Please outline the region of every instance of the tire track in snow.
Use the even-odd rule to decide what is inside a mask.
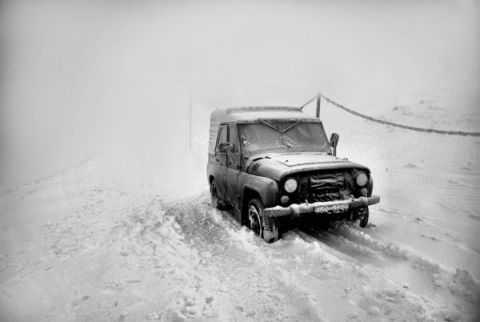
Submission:
[[[468,305],[472,310],[479,301],[480,295],[480,285],[468,271],[458,268],[454,271],[449,270],[434,262],[400,245],[375,239],[368,234],[351,223],[343,222],[330,223],[328,230],[308,230],[308,234],[321,242],[362,262],[382,268],[388,278],[401,282],[405,288],[430,292],[431,294],[442,293],[456,303],[468,301]]]
[[[346,229],[343,236],[335,232],[328,233],[335,238],[342,251],[327,246],[316,238],[301,231],[286,232],[283,239],[273,244],[267,244],[252,232],[238,224],[229,213],[212,209],[206,195],[195,203],[181,201],[176,203],[169,210],[179,225],[178,233],[184,237],[189,246],[197,250],[201,258],[201,277],[197,284],[198,290],[209,288],[214,299],[212,308],[216,318],[239,318],[243,320],[269,320],[273,319],[290,320],[325,320],[340,319],[379,320],[390,319],[423,320],[462,317],[462,313],[448,303],[439,303],[413,291],[406,284],[385,280],[384,268],[390,263],[389,258],[405,261],[408,252],[393,245],[383,247],[379,241],[366,242],[367,238],[361,236],[354,240],[352,232]],[[357,250],[356,258],[348,252],[348,248]],[[368,259],[363,263],[357,259]],[[372,270],[372,263],[377,266]]]
[[[308,298],[303,290],[297,288],[296,284],[285,281],[280,277],[288,275],[270,260],[268,253],[268,245],[258,238],[249,230],[239,225],[228,213],[211,208],[206,195],[201,198],[199,203],[195,204],[180,202],[170,208],[170,212],[175,214],[176,221],[179,225],[181,232],[189,246],[197,250],[201,258],[201,269],[204,273],[199,283],[204,287],[213,288],[217,318],[231,319],[232,317],[249,320],[269,320],[273,319],[290,320],[300,319],[305,320],[321,320],[321,316],[316,307]]]
[[[382,263],[384,256],[366,243],[360,244],[364,237],[353,240],[354,234],[346,228],[343,237],[336,231],[327,232],[336,238],[337,244],[343,247],[340,251],[300,231],[286,233],[283,239],[273,244],[267,244],[247,228],[240,226],[228,212],[218,211],[210,206],[207,193],[194,192],[189,196],[159,195],[155,188],[145,186],[131,187],[103,184],[83,178],[81,183],[74,180],[65,182],[69,187],[68,199],[73,210],[79,210],[77,217],[67,217],[51,226],[52,233],[47,242],[62,248],[62,253],[53,254],[49,263],[54,266],[46,271],[54,277],[66,267],[83,272],[81,278],[70,284],[81,293],[70,294],[62,305],[51,312],[59,320],[63,317],[84,318],[94,316],[107,319],[158,319],[167,321],[204,320],[283,320],[288,321],[307,320],[382,320],[389,319],[428,320],[430,313],[427,305],[434,305],[433,312],[440,312],[438,316],[456,316],[458,312],[447,307],[439,307],[398,284],[385,281]],[[361,245],[355,257],[348,254],[348,249],[355,249],[355,245]],[[71,240],[81,247],[70,247],[66,242]],[[372,269],[371,261],[378,265]],[[83,187],[79,196],[79,184]],[[363,262],[357,258],[368,259]]]

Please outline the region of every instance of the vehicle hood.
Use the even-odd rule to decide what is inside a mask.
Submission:
[[[294,154],[268,154],[251,157],[247,163],[247,172],[254,175],[267,177],[279,181],[284,177],[295,173],[319,170],[336,169],[349,169],[353,168],[362,169],[369,171],[367,167],[350,161],[323,153],[296,153]]]

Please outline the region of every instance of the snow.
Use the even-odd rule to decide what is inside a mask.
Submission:
[[[462,144],[478,144],[478,140],[459,137],[443,137],[393,130],[379,125],[367,126],[361,122],[350,131],[362,130],[380,140],[423,140],[420,145],[425,148],[404,149],[402,144],[393,147],[404,153],[401,159],[369,159],[376,182],[376,192],[382,196],[381,204],[371,207],[370,224],[365,230],[355,224],[340,222],[330,224],[328,230],[290,231],[279,242],[268,244],[232,219],[228,212],[215,210],[210,206],[208,190],[203,173],[205,161],[196,165],[198,172],[183,183],[192,189],[175,190],[156,183],[128,183],[105,174],[109,165],[100,158],[91,159],[60,173],[7,190],[2,193],[1,274],[0,312],[5,319],[62,321],[79,319],[96,320],[265,320],[468,320],[474,316],[480,290],[478,279],[479,247],[475,233],[480,228],[475,211],[478,201],[473,197],[478,191],[478,170],[474,161],[479,151],[467,150],[460,154],[450,154],[450,162],[438,162],[439,155]],[[339,151],[353,158],[373,144],[365,140],[348,143],[348,130],[342,129],[343,143]],[[205,160],[209,129],[205,125],[197,130],[203,141],[192,154],[191,159]],[[442,139],[442,148],[427,142]]]
[[[0,321],[232,321],[466,321],[478,319],[480,288],[480,199],[480,138],[410,132],[353,117],[322,100],[321,116],[327,133],[340,133],[338,156],[369,166],[374,180],[374,194],[381,196],[381,203],[370,207],[370,222],[364,230],[357,223],[335,222],[323,228],[291,230],[271,245],[237,223],[228,212],[211,208],[206,175],[210,112],[218,106],[302,102],[318,90],[346,106],[371,116],[408,125],[449,130],[479,131],[478,42],[473,41],[479,12],[466,1],[456,5],[406,4],[356,5],[354,9],[327,5],[298,7],[294,3],[275,8],[266,4],[256,7],[180,7],[170,4],[108,7],[48,4],[7,4],[2,12],[3,37],[9,41],[2,64],[9,79],[0,83],[5,96],[2,125],[0,206]],[[193,86],[191,138],[186,111],[189,85]],[[351,21],[357,28],[338,28],[339,21]],[[249,14],[249,24],[234,24]],[[314,115],[314,104],[308,105],[305,112]],[[292,13],[300,22],[292,26]],[[181,83],[186,74],[191,84]],[[395,5],[395,13],[385,9]],[[397,45],[384,41],[394,38]],[[198,47],[191,57],[186,53]]]

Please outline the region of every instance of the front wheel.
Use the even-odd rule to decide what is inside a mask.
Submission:
[[[363,208],[358,208],[354,210],[354,220],[359,219],[359,225],[361,228],[365,228],[367,226],[369,219],[369,208],[367,207],[361,207]]]
[[[267,217],[263,215],[263,211],[264,207],[262,202],[258,199],[251,199],[248,205],[248,223],[250,228],[258,235],[263,238],[266,242],[271,243],[276,241],[280,238],[280,234],[277,219],[272,217]]]

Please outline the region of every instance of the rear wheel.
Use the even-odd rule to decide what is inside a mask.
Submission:
[[[224,201],[218,197],[218,192],[217,187],[215,182],[213,181],[210,186],[211,200],[212,207],[213,207],[217,209],[222,210],[226,208],[225,205]]]
[[[248,205],[248,223],[250,228],[267,242],[270,243],[276,241],[280,238],[280,234],[277,219],[273,217],[267,217],[263,215],[263,211],[264,207],[262,202],[258,199],[251,199]]]

